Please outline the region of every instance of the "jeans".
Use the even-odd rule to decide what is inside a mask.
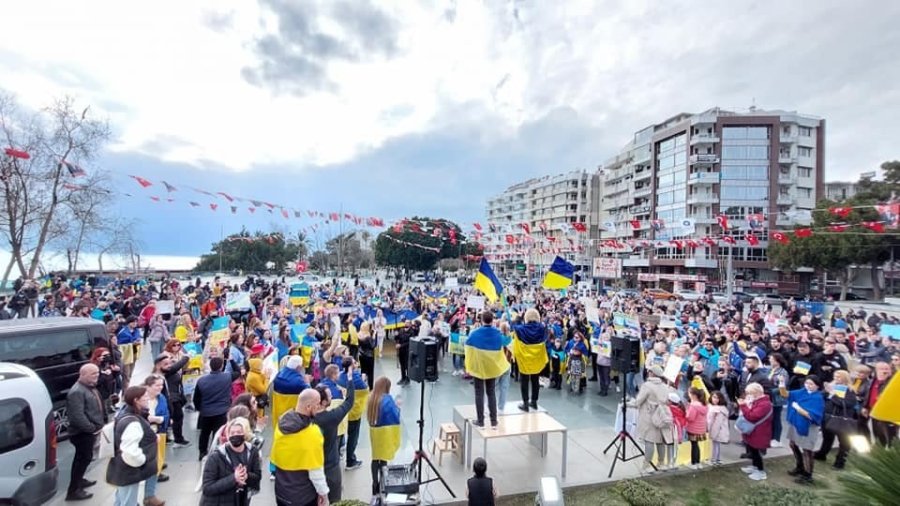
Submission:
[[[139,488],[140,482],[125,486],[121,486],[116,489],[114,506],[138,506],[138,500]]]
[[[463,370],[464,366],[464,355],[456,354],[452,354],[452,361],[453,367],[455,371],[459,371]]]
[[[144,483],[144,495],[145,499],[156,495],[156,490],[158,482],[158,476],[154,475],[147,479]]]
[[[826,429],[822,429],[822,442],[820,447],[815,456],[823,461],[834,446],[834,439],[838,439],[839,449],[834,464],[839,467],[843,467],[850,450],[849,434],[838,434]]]
[[[357,460],[355,453],[359,438],[361,420],[348,420],[347,439],[347,445],[345,451],[347,467],[358,461]]]
[[[227,418],[226,413],[221,415],[209,416],[200,416],[198,422],[200,431],[199,440],[199,448],[200,456],[202,457],[206,455],[209,448],[209,441],[211,436],[221,427],[226,424]]]
[[[626,374],[626,390],[628,397],[636,398],[637,394],[637,378],[638,374],[630,372]]]
[[[530,375],[522,374],[520,381],[520,389],[523,402],[527,407],[529,400],[529,386],[530,388],[530,401],[536,404],[539,396],[540,387],[539,384],[539,374],[534,374]]]
[[[773,406],[772,418],[773,422],[772,427],[772,440],[776,441],[780,441],[781,439],[783,427],[782,416],[783,406]]]
[[[381,469],[387,465],[387,462],[383,460],[374,460],[371,462],[372,484],[372,494],[376,495],[380,494],[380,477]]]
[[[506,398],[510,382],[510,371],[508,370],[499,377],[497,381],[498,397],[498,409],[502,411],[506,403]]]
[[[598,365],[599,381],[600,393],[605,395],[608,393],[610,382],[610,376],[611,366]]]
[[[81,483],[84,478],[84,475],[93,457],[93,449],[95,441],[95,435],[87,433],[83,433],[71,436],[69,440],[75,448],[75,453],[72,465],[68,493],[72,493],[82,488]]]
[[[339,463],[330,467],[326,467],[324,471],[325,472],[326,480],[329,490],[328,496],[329,502],[334,503],[340,501],[342,494],[342,472]]]
[[[157,356],[162,353],[164,347],[164,343],[161,339],[157,341],[150,341],[151,355],[151,359],[155,362]]]
[[[477,421],[480,425],[484,423],[484,404],[485,390],[487,394],[488,405],[491,424],[495,426],[498,422],[497,417],[496,386],[496,378],[484,379],[474,378],[475,398]]]

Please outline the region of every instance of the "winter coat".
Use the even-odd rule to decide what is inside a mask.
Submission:
[[[730,431],[728,417],[728,408],[723,405],[709,405],[707,413],[707,424],[709,436],[712,441],[723,443],[728,443],[730,439]]]
[[[671,436],[671,429],[660,429],[654,426],[651,420],[653,411],[656,405],[668,406],[668,394],[670,390],[668,386],[662,383],[661,379],[656,377],[650,377],[641,387],[635,402],[638,409],[637,432],[637,437],[645,442],[658,443],[672,443],[666,440]]]
[[[200,506],[245,506],[249,504],[246,492],[241,494],[237,493],[237,483],[234,478],[234,470],[239,462],[232,461],[233,454],[229,453],[225,445],[221,445],[211,453],[203,468],[202,491]],[[244,458],[246,460],[247,476],[246,488],[258,491],[260,487],[261,473],[261,463],[258,449],[248,443],[245,443]]]
[[[751,433],[742,435],[742,441],[749,446],[756,449],[767,449],[772,438],[773,414],[769,414],[772,412],[772,404],[767,396],[763,396],[754,400],[752,404],[740,404],[740,410],[747,422],[756,423],[763,419],[768,413],[769,415],[767,419],[755,427]]]
[[[708,407],[698,402],[693,402],[688,405],[686,416],[687,423],[686,429],[689,434],[699,435],[707,433],[707,419]]]
[[[99,393],[96,388],[87,386],[80,382],[76,382],[67,394],[67,409],[69,420],[69,435],[73,436],[82,433],[93,434],[100,430],[106,423],[106,412]]]
[[[248,359],[249,371],[245,383],[248,392],[257,397],[266,393],[267,387],[267,381],[262,369],[263,359],[255,358]]]
[[[158,473],[157,464],[158,449],[156,433],[148,421],[130,407],[126,407],[117,416],[114,428],[114,455],[109,461],[106,473],[106,480],[109,484],[119,486],[126,486],[138,483]]]

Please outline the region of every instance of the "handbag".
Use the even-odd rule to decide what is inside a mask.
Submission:
[[[754,423],[748,421],[744,416],[742,412],[735,423],[735,427],[738,429],[741,434],[748,435],[752,433],[758,425],[762,424],[765,421],[772,415],[774,410],[770,408],[770,411],[762,418],[758,421]]]
[[[825,422],[824,426],[825,430],[841,435],[853,434],[857,429],[857,421],[854,419],[847,416],[847,412],[846,405],[843,405],[842,416],[834,415],[830,415]]]

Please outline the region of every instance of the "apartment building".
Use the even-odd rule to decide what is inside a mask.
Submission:
[[[837,202],[841,202],[855,196],[857,192],[857,183],[851,182],[825,182],[824,198],[831,201]]]
[[[526,272],[543,272],[552,262],[556,255],[552,250],[560,250],[559,254],[578,266],[588,267],[594,255],[590,240],[598,238],[597,219],[599,214],[601,183],[599,174],[580,170],[557,175],[531,179],[511,186],[500,194],[489,199],[486,206],[485,253],[503,273],[509,274],[516,269],[522,274]],[[573,223],[584,223],[587,232],[579,233],[571,229]]]
[[[798,275],[787,276],[769,268],[767,254],[769,231],[789,229],[808,220],[818,198],[824,195],[824,120],[794,112],[751,110],[742,113],[714,108],[698,114],[682,113],[638,131],[618,155],[603,163],[603,195],[600,214],[601,238],[649,246],[639,251],[623,253],[621,249],[600,248],[601,256],[620,256],[627,283],[633,286],[660,286],[668,289],[723,287],[730,255],[738,287],[775,290],[793,294],[802,286]],[[698,241],[703,238],[720,238],[725,236],[734,240],[734,244],[718,239],[712,245]],[[721,215],[728,217],[729,227],[724,231],[716,218]],[[746,241],[752,219],[754,244]],[[683,246],[688,239],[700,244],[694,248]]]

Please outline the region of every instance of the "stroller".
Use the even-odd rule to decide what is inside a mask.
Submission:
[[[566,381],[570,392],[583,392],[582,380],[585,376],[585,364],[584,357],[580,355],[568,355],[566,362]]]

